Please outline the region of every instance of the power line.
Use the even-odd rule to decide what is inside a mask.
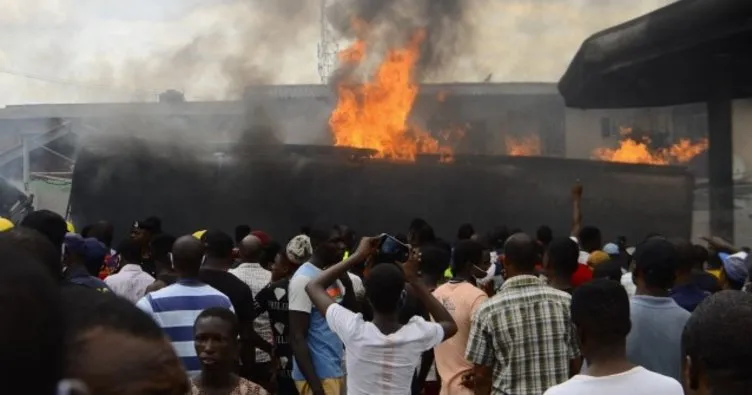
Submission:
[[[119,92],[135,94],[155,95],[159,95],[161,92],[145,90],[122,88],[103,84],[82,82],[46,76],[5,68],[0,68],[0,74],[4,74],[22,78],[30,79],[50,83],[88,89],[101,90],[112,92]]]

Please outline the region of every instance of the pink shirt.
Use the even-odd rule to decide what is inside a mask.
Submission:
[[[473,316],[480,305],[488,299],[486,293],[467,282],[450,282],[442,285],[432,293],[445,307],[455,320],[458,330],[455,335],[434,348],[437,372],[441,378],[441,395],[448,395],[465,394],[472,395],[473,391],[461,385],[462,376],[470,372],[474,365],[465,359],[465,353]]]

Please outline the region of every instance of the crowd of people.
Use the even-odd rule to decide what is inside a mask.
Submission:
[[[60,215],[42,209],[0,232],[0,308],[6,318],[0,325],[0,374],[7,394],[114,395],[261,395],[375,395],[388,394],[601,395],[739,395],[752,393],[752,342],[746,332],[752,325],[749,251],[717,238],[708,238],[706,247],[666,235],[650,234],[631,247],[624,237],[604,244],[599,228],[581,225],[581,185],[572,189],[573,223],[571,234],[558,237],[545,225],[532,234],[501,227],[483,235],[465,223],[451,240],[438,238],[428,222],[414,218],[404,235],[394,235],[410,252],[398,259],[380,249],[386,235],[357,238],[351,228],[341,225],[325,230],[305,227],[288,241],[244,225],[236,226],[234,235],[211,229],[175,237],[166,233],[158,216],[135,222],[123,241],[113,246],[114,227],[103,220],[75,232]]]

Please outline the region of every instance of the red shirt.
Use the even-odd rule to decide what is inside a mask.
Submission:
[[[577,287],[592,280],[593,279],[593,275],[592,271],[588,265],[578,264],[578,267],[575,273],[572,275],[571,280],[572,286],[576,288]]]

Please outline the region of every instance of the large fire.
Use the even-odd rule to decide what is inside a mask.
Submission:
[[[343,81],[337,86],[338,102],[329,119],[330,128],[333,134],[335,146],[344,146],[373,149],[377,152],[376,157],[414,161],[417,154],[441,154],[449,158],[451,154],[451,148],[442,146],[429,132],[411,124],[408,119],[419,90],[419,85],[416,80],[415,69],[420,57],[420,46],[425,37],[424,30],[418,30],[404,47],[390,50],[376,70],[370,81],[363,82]],[[339,60],[344,66],[355,67],[365,59],[367,44],[362,40],[358,40],[339,54]]]
[[[539,136],[536,134],[518,137],[512,136],[505,136],[504,141],[507,155],[512,156],[541,156],[541,142]]]
[[[638,164],[668,165],[669,164],[683,164],[688,162],[693,158],[708,149],[708,143],[707,139],[702,139],[697,142],[693,142],[688,139],[683,139],[667,148],[663,149],[651,150],[649,146],[650,142],[648,138],[637,139],[630,137],[631,129],[623,127],[621,135],[626,137],[619,142],[619,147],[614,149],[608,148],[598,148],[593,151],[593,158],[607,161]]]

